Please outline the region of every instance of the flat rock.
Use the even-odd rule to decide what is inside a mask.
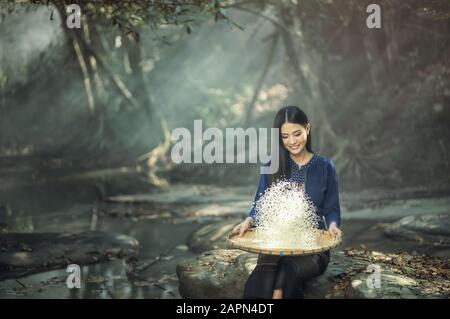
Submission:
[[[118,203],[147,203],[170,204],[174,205],[179,204],[187,205],[198,204],[221,203],[225,204],[234,201],[246,201],[247,205],[251,205],[254,195],[254,189],[250,189],[249,187],[218,187],[211,185],[200,185],[178,184],[177,185],[173,185],[169,188],[162,188],[158,191],[153,193],[147,193],[131,195],[120,195],[106,198],[106,201]]]
[[[352,193],[351,196],[345,196],[342,201],[341,210],[347,212],[342,216],[344,220],[348,219],[379,220],[392,220],[397,218],[401,218],[405,216],[422,216],[426,212],[431,215],[438,214],[448,214],[450,203],[450,197],[448,196],[436,198],[420,198],[422,197],[411,198],[385,199],[374,196],[366,200],[358,197],[360,193]]]
[[[83,232],[85,233],[73,234],[45,233],[12,233],[0,234],[0,279],[19,277],[43,271],[54,269],[63,268],[70,264],[76,264],[83,265],[107,261],[118,258],[125,258],[138,256],[139,244],[137,240],[131,237],[125,235],[100,232]]]

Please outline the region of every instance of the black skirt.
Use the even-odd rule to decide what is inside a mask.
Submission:
[[[287,299],[298,298],[303,298],[303,290],[306,283],[310,279],[320,275],[326,270],[330,260],[330,254],[328,250],[327,252],[303,256],[276,256],[260,254],[255,268],[249,277],[245,286],[243,298],[248,299],[272,299],[274,289],[282,289],[282,296]]]

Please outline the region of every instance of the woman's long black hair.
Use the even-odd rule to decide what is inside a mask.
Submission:
[[[288,123],[299,124],[306,127],[309,121],[305,113],[301,109],[296,106],[284,106],[279,110],[274,119],[273,128],[279,128],[279,168],[277,172],[271,175],[270,180],[270,184],[271,184],[281,178],[288,178],[289,176],[288,167],[289,169],[289,154],[284,145],[282,139],[281,131],[281,127],[284,123]],[[311,136],[311,127],[307,139],[306,148],[309,152],[313,153],[312,147]]]

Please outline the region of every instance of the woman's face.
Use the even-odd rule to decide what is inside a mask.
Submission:
[[[305,126],[299,124],[289,123],[284,123],[281,127],[281,136],[284,146],[291,155],[297,155],[301,153],[306,146],[307,141],[307,137],[310,131],[310,125],[309,123]]]

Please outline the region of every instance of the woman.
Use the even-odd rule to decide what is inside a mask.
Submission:
[[[319,227],[328,230],[332,237],[342,236],[342,232],[339,228],[340,224],[340,209],[338,189],[338,181],[334,164],[328,159],[314,153],[311,146],[311,126],[305,113],[296,106],[287,106],[280,109],[274,119],[274,127],[279,129],[280,133],[279,144],[279,170],[273,175],[261,175],[253,207],[245,220],[234,228],[232,233],[241,236],[254,225],[256,216],[255,205],[266,188],[279,179],[283,177],[299,183],[313,202],[321,221]],[[245,285],[244,298],[271,298],[275,299],[288,298],[302,298],[304,285],[308,280],[321,274],[325,271],[330,260],[330,253],[328,251],[318,254],[302,256],[272,256],[259,254],[257,264]]]

